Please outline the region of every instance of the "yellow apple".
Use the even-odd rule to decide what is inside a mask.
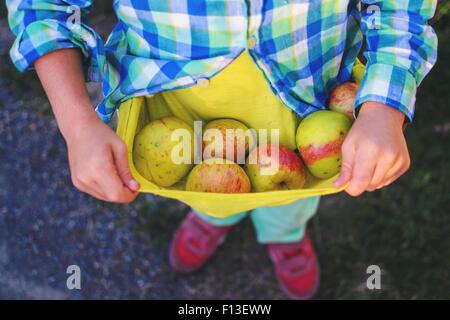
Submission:
[[[164,117],[153,121],[148,124],[136,135],[134,143],[134,161],[137,171],[144,177],[162,187],[168,187],[174,185],[186,175],[192,167],[194,148],[194,132],[191,126],[176,117]]]

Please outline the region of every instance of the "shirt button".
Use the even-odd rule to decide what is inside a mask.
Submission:
[[[250,37],[247,42],[247,45],[249,49],[251,49],[255,48],[257,42],[255,37]]]
[[[197,84],[200,88],[201,87],[205,88],[209,86],[209,82],[211,82],[206,78],[201,78],[197,80]]]

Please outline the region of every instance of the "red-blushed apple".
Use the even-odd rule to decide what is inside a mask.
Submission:
[[[346,115],[349,119],[354,120],[354,116],[353,114],[355,101],[359,87],[359,85],[355,83],[351,82],[346,82],[336,87],[332,92],[330,96],[328,105],[329,109]]]
[[[238,163],[243,164],[250,147],[252,146],[255,140],[254,136],[247,126],[241,122],[233,119],[217,119],[208,123],[203,129],[203,159],[216,158],[223,158]]]
[[[287,147],[282,145],[267,144],[256,148],[250,153],[245,166],[245,170],[250,179],[254,191],[259,192],[278,190],[302,189],[305,183],[306,177],[304,167],[302,162],[295,152]]]
[[[322,110],[313,113],[301,121],[297,130],[296,138],[298,149],[305,164],[311,173],[316,177],[322,179],[330,178],[337,174],[340,170],[342,161],[341,156],[341,147],[347,134],[350,129],[352,123],[350,119],[344,115],[334,111]]]
[[[251,191],[251,187],[249,179],[244,170],[237,164],[226,159],[216,158],[211,158],[197,165],[192,169],[187,178],[186,187],[186,191],[210,192],[215,193],[247,193]]]

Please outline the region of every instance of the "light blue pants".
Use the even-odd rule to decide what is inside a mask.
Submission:
[[[257,236],[257,241],[262,244],[267,243],[276,243],[295,242],[301,240],[304,234],[306,227],[306,222],[316,213],[318,206],[320,197],[309,197],[311,198],[301,199],[293,203],[285,205],[273,207],[263,207],[253,210],[250,214]],[[224,219],[215,218],[194,210],[197,215],[204,220],[216,226],[228,226],[236,224],[247,216],[247,212],[243,212]]]

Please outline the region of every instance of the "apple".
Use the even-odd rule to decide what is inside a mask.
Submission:
[[[251,191],[251,187],[249,179],[243,169],[237,164],[226,159],[218,158],[210,158],[197,165],[192,169],[187,178],[186,187],[187,191],[207,192],[218,193],[247,193]]]
[[[192,167],[194,148],[194,131],[188,124],[175,117],[164,117],[153,121],[148,124],[136,135],[134,143],[133,156],[136,168],[141,175],[148,180],[153,182],[162,187],[168,187],[174,185],[184,177]],[[184,140],[179,135],[180,133],[183,134]],[[180,158],[186,160],[180,162]]]
[[[354,112],[354,106],[359,86],[358,84],[351,82],[346,82],[336,87],[332,92],[330,96],[329,103],[328,102],[329,109],[346,115],[349,119],[354,120],[353,110]]]
[[[287,147],[282,145],[267,144],[256,148],[250,153],[245,166],[245,170],[250,179],[254,191],[258,192],[278,190],[302,189],[306,180],[305,170],[302,162],[295,152]]]
[[[353,74],[353,78],[356,83],[359,84],[361,83],[363,78],[365,74],[365,69],[366,71],[365,65],[358,59],[356,59],[353,68],[352,72]]]
[[[244,164],[246,155],[253,144],[255,139],[248,127],[241,122],[233,119],[219,119],[209,122],[203,129],[203,159],[216,158],[223,158],[237,163]]]
[[[313,113],[301,121],[297,129],[296,138],[297,146],[302,158],[310,172],[316,177],[322,179],[330,178],[335,175],[340,171],[342,159],[341,154],[341,146],[351,126],[352,122],[348,117],[338,112],[326,110],[322,110]]]

